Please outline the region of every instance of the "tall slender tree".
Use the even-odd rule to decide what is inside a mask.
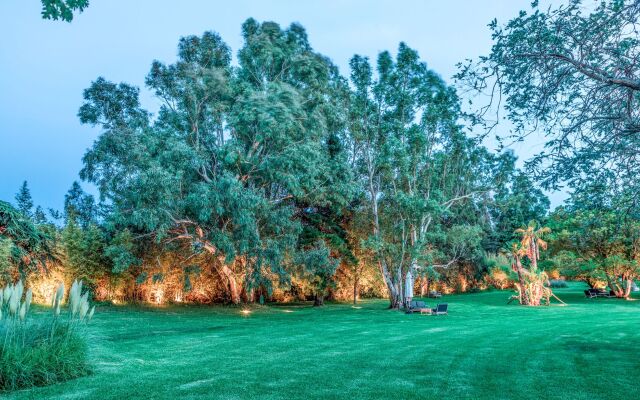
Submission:
[[[429,266],[446,267],[455,264],[467,250],[467,246],[437,246],[438,237],[452,227],[446,217],[461,203],[473,200],[486,190],[486,174],[475,161],[481,155],[476,144],[464,136],[458,124],[459,108],[457,95],[438,75],[421,62],[416,51],[401,42],[395,61],[389,52],[380,53],[377,62],[377,79],[374,79],[372,69],[367,59],[358,55],[351,59],[351,79],[354,87],[350,111],[350,130],[354,164],[357,168],[368,206],[366,211],[370,216],[371,235],[369,246],[373,249],[390,296],[390,307],[400,308],[405,300],[405,279],[410,271]]]
[[[93,196],[84,192],[84,191],[78,182],[74,181],[71,187],[65,196],[64,201],[64,214],[65,220],[68,224],[72,220],[76,223],[85,228],[96,222],[97,214],[97,207]]]
[[[32,216],[34,204],[29,187],[27,181],[24,181],[16,194],[15,198],[16,202],[17,209],[24,215],[28,217]]]
[[[540,227],[536,221],[530,221],[528,225],[524,228],[520,228],[516,229],[516,234],[520,235],[522,247],[525,249],[525,253],[531,263],[531,270],[538,270],[538,265],[537,263],[540,258],[540,249],[547,249],[547,242],[543,240],[543,237],[549,234],[551,230],[547,227]]]

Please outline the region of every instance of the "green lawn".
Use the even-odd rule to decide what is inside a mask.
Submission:
[[[18,392],[5,396],[10,399],[331,399],[339,398],[360,399],[420,398],[425,399],[640,399],[640,302],[603,299],[586,300],[581,292],[582,286],[575,284],[555,292],[570,305],[533,308],[505,304],[510,292],[492,292],[444,297],[450,305],[450,316],[407,315],[386,309],[386,301],[366,301],[355,308],[347,304],[336,304],[317,309],[306,305],[284,305],[256,308],[246,317],[237,308],[215,307],[130,308],[106,307],[99,310],[90,328],[94,374],[88,377],[48,387]]]

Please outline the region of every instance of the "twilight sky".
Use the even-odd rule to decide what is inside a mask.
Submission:
[[[23,180],[28,181],[36,204],[61,210],[64,195],[78,175],[82,156],[100,131],[80,124],[76,115],[82,100],[82,90],[100,75],[116,83],[123,81],[142,87],[142,103],[154,112],[158,104],[144,88],[144,79],[154,58],[169,63],[174,62],[178,38],[211,30],[219,33],[235,53],[241,46],[240,26],[245,19],[272,20],[284,26],[297,21],[306,28],[313,48],[334,60],[344,76],[348,74],[348,61],[353,54],[362,54],[374,59],[381,50],[391,50],[394,54],[401,40],[416,50],[429,66],[450,82],[457,62],[488,53],[491,43],[488,23],[494,18],[505,23],[522,9],[529,9],[530,0],[424,0],[420,1],[352,0],[297,1],[291,0],[242,0],[224,1],[202,0],[91,0],[89,8],[71,23],[43,20],[40,16],[40,0],[0,0],[0,184],[0,199],[13,202],[14,195]],[[533,137],[513,149],[523,159],[542,148],[542,139]],[[559,204],[566,194],[550,194],[553,206]]]

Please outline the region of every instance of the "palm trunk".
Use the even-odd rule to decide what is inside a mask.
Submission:
[[[518,278],[520,304],[527,305],[529,304],[529,300],[522,270],[523,268],[519,259],[516,259],[516,270]]]

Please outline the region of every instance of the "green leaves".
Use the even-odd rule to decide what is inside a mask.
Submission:
[[[307,277],[308,280],[313,284],[315,292],[324,295],[326,290],[333,285],[333,277],[338,266],[338,260],[331,257],[330,252],[324,241],[319,240],[312,246],[297,253],[294,262],[302,268],[302,275]]]
[[[637,60],[640,40],[635,29],[640,13],[638,1],[605,0],[588,8],[584,1],[578,0],[543,11],[534,1],[532,13],[523,12],[501,27],[494,21],[491,25],[494,43],[490,54],[462,67],[457,77],[463,85],[480,93],[490,93],[493,103],[476,105],[477,117],[490,130],[495,127],[503,111],[516,129],[512,137],[501,137],[508,141],[521,140],[536,129],[546,135],[545,149],[528,162],[528,166],[547,188],[559,189],[564,183],[575,186],[598,179],[606,179],[619,187],[635,184],[636,170],[626,162],[637,155],[640,148],[637,137],[640,125],[637,112],[640,89]]]
[[[41,12],[43,19],[62,20],[68,22],[72,22],[74,15],[73,16],[74,11],[82,12],[89,4],[89,0],[41,0],[42,4],[42,12]]]
[[[126,228],[162,243],[178,240],[192,242],[194,251],[212,254],[230,263],[242,258],[247,279],[259,281],[262,274],[283,274],[288,254],[295,253],[301,228],[300,210],[347,204],[352,192],[343,148],[334,142],[342,129],[341,107],[334,103],[343,98],[346,87],[327,58],[313,52],[302,27],[295,25],[283,30],[276,23],[248,20],[243,26],[244,46],[239,53],[239,68],[230,68],[231,51],[216,33],[181,38],[178,47],[178,60],[169,66],[155,61],[145,81],[163,103],[156,120],[151,120],[148,112],[140,107],[137,89],[125,84],[114,84],[99,77],[84,94],[85,102],[78,112],[82,123],[100,124],[105,131],[86,155],[82,177],[97,184],[103,197],[114,208],[108,223],[116,230]],[[132,263],[130,245],[114,244],[106,252],[119,272]]]
[[[357,177],[362,195],[363,209],[357,210],[369,218],[371,236],[362,242],[375,255],[374,260],[380,263],[394,306],[402,303],[402,287],[405,275],[410,271],[430,269],[433,265],[444,269],[466,259],[478,257],[481,231],[478,227],[478,203],[494,177],[494,159],[488,152],[462,133],[458,121],[461,117],[458,98],[454,90],[420,60],[416,51],[401,42],[395,60],[388,51],[380,53],[377,60],[377,78],[373,78],[372,69],[367,59],[359,56],[352,57],[350,64],[353,89],[350,99],[349,120],[349,131]]]
[[[51,236],[43,229],[6,202],[0,200],[0,271],[3,275],[0,279],[6,280],[10,275],[16,272],[23,276],[39,267],[45,267],[46,261],[56,257]]]
[[[119,273],[127,270],[134,265],[138,265],[140,261],[134,254],[134,242],[131,234],[127,228],[117,233],[109,245],[105,248],[104,255],[110,259],[113,265],[112,272]]]
[[[591,285],[606,283],[615,291],[619,281],[626,286],[626,279],[634,279],[640,276],[639,254],[640,234],[640,223],[636,215],[620,208],[618,200],[614,195],[602,196],[594,187],[588,202],[584,197],[589,195],[582,191],[572,196],[567,207],[561,207],[550,215],[550,223],[553,233],[550,239],[550,248],[554,254],[553,261],[562,270],[563,274],[584,280]],[[624,297],[624,290],[617,295]]]
[[[27,217],[31,217],[34,204],[32,198],[28,185],[26,181],[24,181],[15,197],[17,207],[19,212],[20,212]]]

